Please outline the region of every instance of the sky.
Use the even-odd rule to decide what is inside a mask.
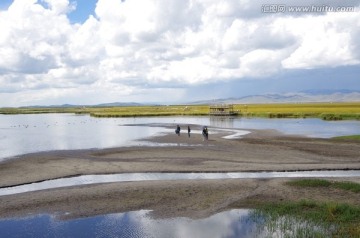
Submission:
[[[160,103],[167,104],[272,93],[284,94],[312,90],[360,90],[360,1],[354,0],[211,0],[0,0],[0,107],[14,107],[30,105],[93,104],[116,102]]]

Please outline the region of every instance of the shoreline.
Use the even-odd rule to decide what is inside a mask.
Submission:
[[[360,142],[339,141],[328,139],[321,139],[287,135],[271,130],[247,130],[252,133],[243,136],[239,139],[224,139],[223,137],[234,133],[227,131],[222,131],[215,134],[211,131],[209,141],[202,141],[202,135],[192,133],[190,138],[184,133],[180,136],[173,134],[159,135],[141,140],[139,144],[152,142],[155,146],[139,146],[119,147],[103,149],[64,150],[33,153],[19,156],[15,159],[6,160],[0,163],[0,172],[1,176],[0,187],[5,187],[59,178],[90,174],[138,173],[155,172],[161,173],[212,172],[254,172],[329,170],[360,170]],[[24,174],[20,177],[16,175]]]
[[[209,141],[202,141],[201,134],[191,134],[190,139],[185,132],[179,136],[172,134],[158,135],[141,141],[159,144],[173,143],[173,146],[139,146],[102,149],[40,152],[20,156],[16,159],[0,162],[0,172],[1,176],[0,187],[6,187],[78,175],[145,172],[150,173],[223,172],[331,170],[360,170],[360,143],[356,141],[342,141],[286,135],[272,130],[255,130],[239,139],[226,139],[222,137],[232,134],[227,131],[213,133],[211,126]],[[13,216],[21,216],[31,213],[64,213],[72,210],[71,216],[79,217],[133,210],[149,209],[159,216],[176,216],[203,217],[231,208],[252,206],[251,201],[271,201],[296,200],[310,198],[327,201],[347,201],[351,204],[360,205],[360,196],[355,193],[323,189],[297,189],[286,186],[284,183],[295,178],[272,178],[270,179],[226,179],[204,180],[126,182],[76,186],[12,195],[0,196],[0,217]],[[325,178],[332,181],[339,180],[360,183],[360,177],[348,178]],[[84,204],[79,207],[77,201]]]

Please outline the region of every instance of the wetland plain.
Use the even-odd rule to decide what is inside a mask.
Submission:
[[[40,129],[39,118],[44,115],[57,118],[64,116],[68,118],[61,123],[57,122],[51,130],[58,144],[63,141],[70,141],[65,137],[57,137],[64,131],[60,126],[68,127],[67,134],[74,138],[70,133],[82,133],[78,129],[83,126],[83,133],[93,128],[92,139],[98,134],[97,143],[113,140],[121,146],[105,143],[98,147],[84,143],[87,146],[72,148],[64,147],[14,155],[10,158],[4,158],[0,165],[1,187],[5,187],[60,178],[82,175],[145,172],[171,173],[176,172],[239,172],[262,171],[341,170],[360,170],[360,144],[357,138],[333,139],[328,137],[348,135],[350,131],[356,134],[359,127],[359,121],[324,121],[319,119],[255,119],[212,120],[208,117],[152,117],[148,119],[138,118],[94,119],[94,125],[105,122],[110,129],[103,133],[103,127],[93,127],[80,122],[93,117],[67,114],[40,114],[33,124],[29,123],[29,128],[1,127],[2,140],[9,140],[7,136],[15,131],[31,129],[28,139]],[[16,218],[26,217],[32,214],[49,214],[61,220],[73,220],[134,211],[150,211],[148,215],[154,218],[161,219],[185,217],[189,219],[205,219],[233,209],[261,209],[270,204],[287,205],[287,210],[292,211],[289,205],[311,211],[325,206],[330,227],[339,227],[330,234],[349,234],[349,238],[358,236],[359,218],[358,212],[360,197],[358,190],[345,190],[335,186],[293,186],[288,183],[302,178],[276,178],[250,179],[186,180],[171,180],[97,184],[69,187],[5,196],[0,196],[0,215],[4,222]],[[359,183],[359,176],[345,178],[323,178],[329,183],[351,183],[356,187]],[[186,125],[190,124],[193,132],[189,138],[185,132],[179,137],[172,131],[176,124]],[[329,123],[321,139],[315,135],[307,136],[300,133],[310,128],[322,128]],[[208,125],[210,132],[209,141],[202,141],[200,130],[203,125]],[[252,128],[258,120],[258,125],[263,125],[272,120],[279,123],[273,128]],[[240,138],[224,139],[238,130],[245,130],[251,133],[241,135]],[[336,220],[341,211],[355,215],[346,221]],[[123,146],[117,140],[131,131],[134,135],[127,139],[121,139]],[[313,120],[317,123],[314,127],[306,127],[307,123]],[[49,128],[45,122],[41,130],[45,131]],[[343,209],[343,203],[351,208]],[[40,143],[33,137],[33,143]],[[127,128],[123,132],[117,128]],[[296,213],[289,215],[298,218]],[[335,130],[339,124],[340,131]],[[335,129],[334,134],[328,132]],[[146,133],[144,137],[138,133]]]

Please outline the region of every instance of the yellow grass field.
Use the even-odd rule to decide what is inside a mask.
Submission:
[[[360,119],[360,103],[304,103],[302,104],[259,104],[239,105],[235,105],[235,109],[240,111],[243,116],[269,117],[270,118],[283,118],[316,117],[328,120],[355,119]]]
[[[281,118],[306,118],[310,117],[321,118],[325,120],[342,120],[351,119],[360,120],[360,102],[354,103],[316,103],[282,104],[234,104],[234,110],[237,111],[239,116],[252,117]],[[0,109],[0,114],[14,114],[57,113],[68,113],[89,114],[95,117],[138,117],[161,116],[204,116],[209,114],[209,105],[171,105],[167,106],[161,105],[156,106],[135,106],[113,107],[68,107],[46,108],[4,108]]]

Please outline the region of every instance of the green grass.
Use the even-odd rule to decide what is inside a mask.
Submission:
[[[287,182],[286,184],[291,186],[302,187],[322,187],[335,188],[350,191],[357,193],[359,193],[360,191],[360,184],[352,182],[345,182],[331,181],[320,179],[299,179],[301,180],[296,180]]]
[[[360,135],[348,135],[350,136],[345,136],[333,137],[333,139],[342,140],[360,140]]]
[[[281,231],[282,237],[360,237],[360,207],[346,204],[326,203],[320,203],[312,201],[302,200],[303,201],[294,202],[270,203],[263,205],[252,214],[254,220],[258,223],[260,222],[270,233]]]
[[[356,193],[360,193],[360,184],[355,183],[351,182],[336,182],[331,186],[344,190],[348,190]]]
[[[296,180],[287,182],[286,184],[289,185],[299,187],[329,187],[331,184],[331,182],[327,180],[317,179],[299,179],[301,180]]]
[[[360,102],[358,103],[315,103],[293,104],[234,104],[234,110],[238,111],[240,116],[253,117],[278,118],[309,118],[307,117],[320,118],[326,120],[345,120],[349,119],[356,120],[360,120]],[[94,117],[138,117],[161,116],[194,116],[209,115],[209,105],[172,105],[166,106],[160,105],[158,106],[144,106],[110,107],[70,107],[48,108],[0,108],[0,114],[13,114],[46,113],[68,113],[89,114]]]

